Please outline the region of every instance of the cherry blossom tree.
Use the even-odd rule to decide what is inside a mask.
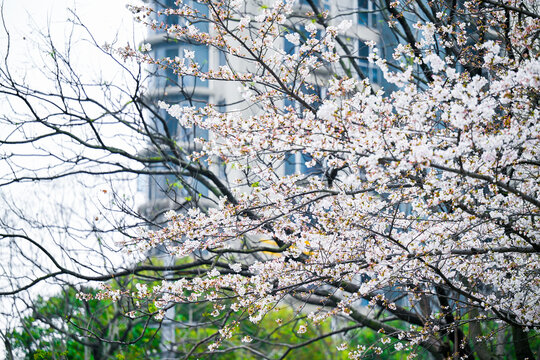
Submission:
[[[178,258],[192,256],[179,278],[136,292],[103,291],[102,296],[126,296],[154,302],[159,309],[153,315],[159,319],[174,304],[210,302],[215,309],[209,316],[220,328],[194,346],[210,353],[224,351],[240,337],[239,322],[259,323],[281,303],[289,303],[314,326],[328,319],[336,319],[337,333],[350,330],[350,323],[385,335],[379,343],[339,346],[355,359],[393,347],[397,351],[423,348],[436,358],[493,357],[492,340],[510,333],[515,358],[533,358],[530,342],[540,325],[538,271],[540,187],[538,90],[540,83],[538,51],[539,14],[535,1],[401,2],[382,1],[377,7],[399,41],[389,59],[376,43],[368,41],[370,62],[380,70],[389,86],[373,85],[357,65],[348,40],[351,23],[307,1],[310,7],[299,21],[294,2],[280,1],[255,7],[239,2],[206,2],[209,16],[177,1],[176,6],[156,14],[188,19],[182,26],[152,21],[154,10],[148,7],[131,7],[137,19],[156,29],[164,29],[171,38],[189,40],[225,51],[231,63],[205,72],[188,51],[184,57],[157,59],[129,48],[119,50],[127,58],[172,69],[181,76],[195,76],[203,80],[232,82],[240,85],[244,107],[224,112],[212,105],[195,107],[161,104],[180,124],[209,130],[213,137],[197,140],[201,149],[188,155],[193,159],[208,158],[210,162],[223,162],[238,173],[236,186],[226,192],[214,191],[217,205],[168,212],[169,226],[124,243],[129,250],[145,252],[159,246]],[[283,176],[283,164],[289,154],[301,154],[306,161],[304,172]],[[298,47],[289,55],[283,49],[283,37]],[[211,22],[210,32],[200,32],[196,22]],[[320,85],[327,90],[324,97],[309,90]],[[264,339],[242,338],[250,346]],[[306,331],[306,324],[294,329],[300,334]]]

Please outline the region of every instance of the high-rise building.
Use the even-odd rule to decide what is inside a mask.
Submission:
[[[201,107],[209,103],[218,107],[221,111],[238,110],[237,104],[243,100],[237,83],[220,81],[205,81],[193,76],[180,76],[165,62],[158,59],[182,57],[188,52],[193,52],[195,62],[201,66],[201,71],[206,71],[226,65],[243,67],[242,60],[228,54],[221,49],[209,47],[183,38],[170,38],[164,26],[180,26],[195,25],[200,32],[211,32],[210,23],[203,21],[195,21],[191,24],[175,15],[163,15],[152,17],[159,29],[151,32],[145,42],[151,44],[151,55],[158,61],[148,69],[153,74],[147,97],[156,102],[160,100],[170,104]],[[368,59],[370,48],[364,44],[367,40],[378,43],[384,57],[389,38],[385,34],[385,26],[379,15],[374,0],[313,0],[320,10],[328,12],[330,21],[337,22],[349,19],[353,25],[345,36],[341,37],[342,43],[346,46],[351,63],[344,64],[354,72],[355,68],[360,70],[376,86],[384,86],[380,72]],[[202,204],[207,196],[212,196],[204,185],[192,177],[182,177],[182,169],[177,169],[174,164],[158,163],[151,168],[156,175],[140,176],[139,189],[145,200],[140,210],[148,216],[157,216],[162,211],[173,208],[185,199],[200,198]],[[187,154],[197,150],[197,144],[194,139],[200,137],[207,139],[213,134],[194,126],[188,128],[179,125],[177,120],[163,110],[155,107],[160,116],[153,124],[157,132],[173,142]],[[312,159],[307,155],[300,153],[288,153],[285,157],[279,171],[284,175],[299,173],[316,175],[322,173],[321,166],[309,167],[305,164]],[[208,5],[194,0],[184,0],[180,2],[173,0],[147,0],[148,5],[157,10],[188,6],[204,17],[209,16]],[[291,25],[297,32],[305,34],[305,14],[313,9],[309,0],[300,0],[295,3],[295,18],[299,22]],[[162,326],[163,344],[174,341],[173,309],[167,313]],[[318,77],[324,81],[314,81],[310,89],[304,89],[324,99],[327,90],[321,85],[330,74],[323,72],[314,75],[314,80]],[[283,37],[282,48],[285,53],[290,55],[298,51],[298,47]],[[298,108],[298,104],[284,96],[283,107]],[[213,169],[225,179],[227,170],[218,164]],[[254,1],[247,1],[245,7],[252,7],[254,11],[261,5]],[[153,152],[155,147],[150,144],[147,151]],[[170,258],[164,257],[165,263],[172,263]],[[169,357],[164,347],[164,358]],[[318,37],[324,29],[319,27]],[[152,256],[160,256],[158,251]]]
[[[368,59],[370,48],[365,45],[365,41],[375,41],[384,54],[388,45],[383,24],[373,0],[314,0],[320,11],[329,11],[329,19],[333,18],[335,22],[348,19],[354,24],[342,39],[358,68],[375,84],[382,85],[383,81],[379,70]],[[210,103],[226,111],[242,100],[236,83],[219,81],[205,81],[193,76],[178,76],[173,69],[164,63],[152,66],[149,70],[154,76],[147,96],[154,100],[162,100],[170,104],[200,107]],[[228,64],[233,68],[242,61],[219,49],[210,47],[183,39],[171,38],[160,24],[183,26],[188,25],[188,21],[177,16],[164,14],[153,18],[158,26],[158,30],[151,32],[146,41],[152,45],[151,55],[156,59],[184,57],[185,52],[194,52],[194,61],[201,66],[201,72]],[[175,190],[177,199],[179,194],[189,198],[188,190],[180,191],[174,170],[167,176],[167,164],[154,165],[153,171],[162,167],[164,174],[141,178],[139,188],[147,202],[147,209],[166,206],[163,202],[169,191]],[[155,128],[173,139],[184,150],[188,152],[196,150],[196,143],[192,140],[198,137],[207,138],[212,135],[205,130],[195,127],[187,128],[182,126],[164,110],[158,110],[164,122],[156,120]],[[173,8],[187,6],[195,10],[204,17],[209,15],[208,5],[194,0],[184,0],[177,5],[175,0],[149,0],[147,4],[156,9]],[[310,172],[304,163],[309,160],[304,154],[288,154],[282,167],[284,174]],[[200,197],[208,196],[208,189],[197,181],[186,177],[182,179]],[[301,16],[312,9],[308,0],[298,0],[296,4],[296,13]],[[292,55],[298,48],[283,37],[283,51]],[[202,32],[208,32],[210,27],[208,22],[198,21],[191,24]],[[309,90],[323,99],[327,90],[315,83],[313,88]],[[297,17],[300,21],[293,26],[300,32],[305,31],[301,18]],[[284,98],[283,106],[296,106],[292,100]],[[354,75],[354,67],[347,65]],[[318,77],[329,76],[321,72]]]

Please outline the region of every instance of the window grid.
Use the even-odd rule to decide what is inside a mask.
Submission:
[[[368,58],[370,54],[370,49],[363,40],[358,40],[358,64],[363,73],[368,77],[371,83],[378,84],[380,80],[379,74],[379,70],[376,65],[369,62]]]
[[[372,0],[358,0],[357,5],[358,12],[357,15],[357,24],[370,28],[374,28],[377,24],[377,16],[374,12],[375,8]]]

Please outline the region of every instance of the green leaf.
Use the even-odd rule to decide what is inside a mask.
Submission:
[[[171,186],[169,187],[173,188],[182,189],[183,187],[183,185],[179,182],[175,182],[169,185]]]

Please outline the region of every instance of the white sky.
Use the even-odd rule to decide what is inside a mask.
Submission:
[[[20,40],[23,36],[27,36],[39,29],[44,31],[51,27],[57,36],[61,36],[62,29],[67,27],[66,21],[69,17],[69,11],[74,10],[97,38],[103,41],[111,41],[111,37],[118,31],[123,39],[131,38],[134,26],[129,11],[125,8],[128,1],[124,0],[2,0],[4,7],[4,16],[9,28],[13,31],[13,35],[18,37],[13,40]]]
[[[17,67],[26,72],[31,70],[39,61],[34,61],[36,56],[41,56],[36,45],[40,43],[40,33],[45,34],[50,32],[52,39],[59,48],[64,43],[70,34],[72,27],[68,20],[74,18],[70,11],[74,11],[96,39],[97,44],[112,43],[117,39],[117,45],[135,44],[142,40],[147,30],[132,21],[132,15],[126,8],[127,0],[0,0],[4,8],[4,18],[11,36],[11,54],[12,64],[17,63]],[[99,68],[99,64],[92,63],[92,56],[85,56],[84,44],[82,48],[77,49],[78,58],[92,68]],[[0,56],[5,56],[5,32],[0,31]],[[74,32],[73,39],[75,40],[83,34]],[[137,3],[141,1],[133,1],[129,3]]]
[[[54,46],[63,54],[66,42],[71,38],[71,51],[70,63],[78,74],[91,83],[101,80],[112,82],[123,81],[119,77],[118,66],[112,66],[110,59],[97,50],[94,44],[89,43],[90,36],[79,26],[73,26],[72,21],[76,14],[98,45],[111,44],[116,48],[129,44],[135,47],[143,40],[148,31],[145,27],[134,22],[131,14],[126,7],[127,3],[140,4],[142,0],[0,0],[3,10],[3,18],[10,36],[9,65],[11,73],[19,83],[23,83],[34,89],[45,91],[54,84],[44,76],[44,64],[50,63],[50,49],[44,36],[49,34]],[[6,54],[7,35],[0,22],[0,61],[3,61]],[[5,113],[11,111],[0,98],[0,112]],[[0,176],[4,172],[0,162]],[[32,157],[27,161],[35,161]]]
[[[0,0],[3,7],[3,17],[10,36],[9,66],[16,80],[35,89],[46,89],[52,86],[51,81],[46,79],[43,73],[43,67],[47,62],[50,50],[43,36],[49,34],[54,45],[61,53],[67,40],[71,36],[71,62],[77,73],[91,82],[102,79],[108,82],[120,81],[118,74],[118,66],[112,67],[109,59],[98,51],[93,44],[88,43],[89,35],[80,27],[73,27],[71,21],[74,17],[73,12],[78,16],[82,24],[86,26],[98,45],[115,43],[115,47],[125,46],[127,42],[135,47],[145,36],[147,29],[139,24],[135,24],[130,13],[126,7],[128,0]],[[0,24],[0,62],[5,58],[7,34]],[[4,114],[10,110],[0,98],[0,112]],[[0,162],[0,175],[5,172]],[[26,149],[20,149],[17,153],[27,153]],[[36,161],[35,158],[28,157],[28,162]],[[35,153],[34,149],[28,146],[30,153]],[[78,189],[70,189],[70,193],[76,193]],[[28,188],[29,184],[21,184],[22,187]],[[131,4],[138,0],[131,0]]]
[[[74,11],[96,40],[97,44],[114,43],[118,46],[129,44],[136,45],[141,41],[147,32],[145,28],[132,22],[132,15],[126,8],[127,0],[0,0],[3,7],[3,17],[7,28],[10,34],[10,69],[15,72],[16,77],[24,77],[26,83],[32,87],[42,88],[49,86],[41,75],[42,71],[43,56],[47,56],[46,48],[43,44],[42,34],[49,34],[55,46],[61,49],[71,33],[72,43],[76,45],[76,50],[71,57],[77,62],[76,67],[79,71],[83,69],[90,77],[99,76],[114,79],[114,73],[95,56],[95,48],[86,42],[80,40],[83,33],[79,30],[72,32],[73,26],[68,20],[74,18],[70,11]],[[0,57],[2,62],[5,56],[7,36],[0,23]],[[0,100],[0,112],[9,111]],[[4,355],[3,343],[0,341],[0,358]],[[130,3],[138,3],[133,0]]]

